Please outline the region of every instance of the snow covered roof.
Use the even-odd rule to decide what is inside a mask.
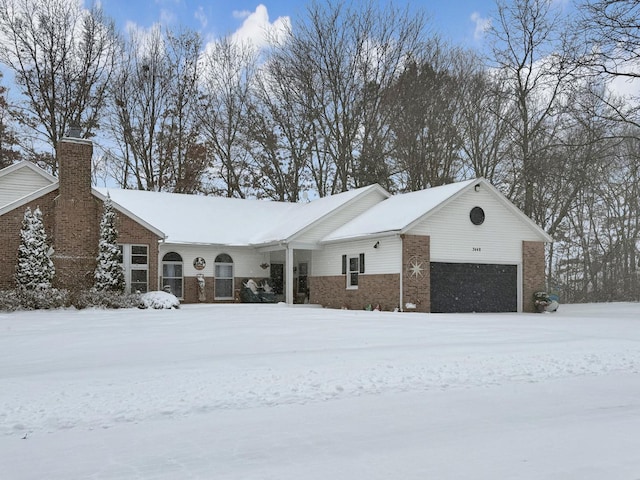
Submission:
[[[408,193],[395,195],[379,203],[364,213],[336,230],[322,240],[326,242],[355,238],[394,232],[400,233],[416,221],[473,183],[478,183],[477,178],[465,181]]]
[[[345,205],[367,190],[375,188],[382,189],[377,184],[323,198],[307,203],[294,203],[180,194],[131,190],[100,188],[94,189],[101,195],[109,194],[116,207],[120,206],[128,212],[164,233],[167,242],[174,243],[203,244],[213,244],[235,246],[258,245],[288,240],[297,233],[326,216],[333,211]]]
[[[374,190],[382,192],[385,197],[390,197],[389,193],[377,184],[368,186],[320,198],[310,202],[302,204],[294,204],[298,207],[292,209],[288,212],[285,221],[279,224],[274,224],[272,229],[264,232],[261,236],[260,243],[264,243],[282,240],[289,240],[293,237],[323,218],[345,206],[358,197]]]

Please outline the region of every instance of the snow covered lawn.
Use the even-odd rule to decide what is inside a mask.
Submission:
[[[563,305],[556,314],[430,314],[347,311],[277,305],[186,305],[177,310],[71,310],[0,313],[0,479],[34,479],[332,479],[560,479],[565,480],[640,479],[640,304]]]

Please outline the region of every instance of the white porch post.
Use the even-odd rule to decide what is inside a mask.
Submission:
[[[285,300],[287,304],[293,304],[293,290],[294,277],[293,273],[294,263],[293,252],[293,248],[287,245],[286,250],[285,273],[285,283],[286,287]]]

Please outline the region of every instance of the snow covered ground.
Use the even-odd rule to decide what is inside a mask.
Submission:
[[[485,479],[640,480],[640,304],[629,304],[563,305],[556,314],[426,314],[328,310],[309,306],[261,305],[186,305],[178,310],[71,310],[0,313],[0,479],[297,479]]]

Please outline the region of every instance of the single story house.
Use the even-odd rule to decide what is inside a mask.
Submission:
[[[59,145],[59,179],[26,161],[0,170],[0,289],[13,288],[21,224],[26,207],[40,208],[53,252],[57,285],[71,289],[92,286],[103,200],[109,195],[118,214],[119,243],[129,291],[160,290],[167,284],[183,302],[237,302],[248,278],[263,286],[268,281],[276,299],[289,303],[308,302],[328,307],[361,309],[366,306],[424,312],[472,312],[533,311],[532,293],[545,287],[545,244],[552,239],[485,179],[475,179],[400,195],[392,195],[376,184],[304,203],[291,203],[91,187],[92,142],[77,138],[64,138]]]

